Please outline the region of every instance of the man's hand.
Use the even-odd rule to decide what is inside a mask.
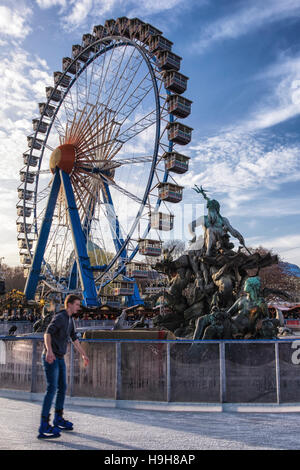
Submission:
[[[45,358],[47,363],[52,364],[56,359],[56,357],[53,352],[52,348],[51,339],[51,335],[47,333],[45,333],[44,336],[44,342],[46,350],[46,354]]]
[[[46,356],[45,358],[47,363],[51,364],[56,360],[56,356],[54,355],[53,351],[47,351]]]
[[[89,360],[88,355],[87,357],[84,353],[82,356],[82,358],[84,363],[84,367],[87,367],[89,363]]]
[[[85,351],[82,347],[78,339],[76,339],[73,343],[73,344],[75,348],[80,354],[82,358],[84,363],[84,367],[87,367],[89,363],[89,359],[85,352]]]

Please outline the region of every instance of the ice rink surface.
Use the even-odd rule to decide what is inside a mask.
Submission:
[[[65,417],[74,423],[74,431],[62,433],[60,438],[43,440],[37,439],[41,408],[41,403],[0,397],[0,450],[116,450],[261,450],[265,449],[280,450],[300,450],[300,424],[299,413],[293,412],[270,413],[244,412],[196,412],[137,410],[68,404],[65,408]]]

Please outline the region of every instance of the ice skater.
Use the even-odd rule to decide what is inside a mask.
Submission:
[[[47,388],[42,407],[41,417],[41,421],[38,438],[53,438],[60,437],[60,430],[73,430],[73,423],[64,419],[63,414],[64,404],[67,385],[66,378],[66,367],[64,357],[70,337],[75,348],[81,355],[85,366],[90,362],[78,339],[75,329],[74,322],[72,315],[77,313],[81,307],[81,299],[77,295],[71,294],[66,297],[64,304],[65,309],[58,312],[53,318],[48,326],[44,335],[44,348],[42,357],[43,365],[47,383]],[[50,423],[50,411],[55,394],[56,394],[55,411],[53,426]]]

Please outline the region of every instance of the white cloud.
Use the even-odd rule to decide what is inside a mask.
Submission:
[[[296,199],[285,198],[281,200],[279,191],[282,185],[300,181],[300,145],[289,145],[272,134],[264,135],[241,133],[237,132],[224,132],[212,137],[202,139],[195,144],[189,146],[191,159],[189,172],[180,176],[176,176],[176,181],[186,187],[184,193],[186,202],[195,201],[195,194],[191,189],[195,184],[201,185],[209,191],[209,196],[222,200],[225,213],[229,216],[270,217],[280,217],[288,215],[295,216],[299,215],[299,204]]]
[[[184,4],[183,0],[163,0],[165,1],[157,0],[149,0],[145,2],[127,2],[132,4],[133,8],[129,15],[133,17],[141,15],[142,16],[149,14],[154,14],[173,9],[176,11],[177,8],[183,8]],[[203,1],[198,1],[197,7],[202,3],[208,3]],[[133,4],[137,4],[134,7]]]
[[[283,185],[300,181],[300,145],[287,144],[284,140],[273,134],[269,133],[260,134],[256,133],[243,134],[236,132],[224,132],[212,137],[203,139],[195,144],[189,146],[191,167],[188,173],[176,178],[179,184],[185,185],[185,201],[196,203],[195,194],[191,189],[195,184],[201,185],[209,191],[208,196],[219,200],[221,204],[221,213],[228,218],[236,217],[244,227],[243,233],[247,246],[257,246],[261,245],[278,253],[288,262],[300,263],[300,235],[291,235],[287,217],[298,218],[300,213],[299,198],[290,196],[286,189],[283,192]],[[253,229],[257,230],[258,236],[249,238],[246,232],[250,230],[253,234]],[[274,238],[274,230],[281,235]]]
[[[178,13],[180,9],[190,7],[184,0],[166,0],[162,2],[161,0],[149,0],[146,2],[141,2],[138,0],[71,0],[36,0],[37,4],[43,9],[50,8],[54,6],[62,6],[61,10],[58,12],[61,17],[61,24],[63,28],[69,31],[87,24],[89,17],[93,19],[94,25],[98,21],[106,21],[105,15],[113,15],[115,12],[115,17],[126,15],[129,17],[147,17],[171,10],[173,14],[170,21],[174,20],[174,14]],[[207,4],[209,0],[197,0],[197,6]]]
[[[93,0],[81,0],[74,2],[73,0],[72,5],[73,3],[72,9],[64,18],[68,24],[69,26],[76,27],[82,24],[85,20],[89,14],[92,8],[93,4]]]
[[[279,253],[284,260],[284,261],[300,265],[300,234],[287,234],[273,238],[269,238],[266,236],[249,238],[247,241],[249,246],[262,246],[270,250],[273,250],[274,253]]]
[[[280,57],[278,61],[264,71],[258,74],[254,79],[259,80],[268,81],[270,88],[270,92],[257,104],[255,109],[250,112],[248,117],[241,121],[240,127],[245,130],[252,131],[268,128],[283,122],[300,114],[300,55],[293,57]]]
[[[40,61],[35,60],[31,55],[22,48],[19,47],[12,50],[7,54],[4,52],[0,58],[2,63],[0,74],[0,78],[2,89],[2,99],[0,103],[0,109],[1,117],[0,128],[8,130],[10,127],[10,120],[17,121],[17,119],[31,119],[37,110],[37,102],[41,99],[45,99],[45,86],[53,84],[53,77],[45,70]]]
[[[89,15],[93,15],[98,17],[107,12],[111,11],[118,1],[119,0],[105,0],[107,1],[99,0],[35,0],[40,8],[45,9],[51,8],[59,5],[62,8],[57,12],[61,17],[61,24],[64,29],[71,30],[84,24],[85,24],[86,20]]]
[[[6,36],[10,36],[14,38],[24,38],[30,33],[31,29],[29,25],[28,26],[28,21],[32,14],[32,10],[27,7],[18,6],[17,8],[10,8],[1,4],[0,9],[0,34]]]
[[[67,0],[36,0],[37,3],[40,8],[45,9],[50,8],[56,6],[66,7],[67,5]]]
[[[188,185],[199,184],[207,185],[214,188],[220,192],[226,192],[228,188],[240,190],[257,188],[260,184],[265,188],[273,189],[284,182],[294,181],[300,179],[300,172],[299,159],[300,147],[296,145],[292,146],[287,146],[277,138],[271,149],[266,148],[268,140],[274,139],[273,134],[267,137],[248,133],[242,133],[237,130],[230,132],[221,132],[216,136],[202,139],[195,145],[190,145],[188,149],[192,151],[191,171],[181,177],[181,182]]]
[[[9,51],[3,50],[0,56],[2,66],[0,70],[0,80],[2,88],[2,98],[0,102],[0,172],[1,176],[0,195],[0,202],[1,220],[5,228],[1,236],[1,243],[2,253],[6,255],[5,262],[12,264],[18,264],[18,254],[15,222],[16,218],[17,188],[20,183],[19,172],[23,165],[22,153],[28,148],[26,136],[33,132],[31,119],[38,116],[37,102],[45,101],[45,86],[53,84],[53,78],[48,72],[48,66],[44,61],[30,54],[18,45]]]
[[[230,15],[221,18],[209,24],[201,30],[199,39],[193,44],[192,49],[194,53],[203,53],[209,47],[215,43],[228,39],[235,39],[276,21],[282,21],[296,16],[300,16],[300,5],[298,0],[264,0],[263,2],[257,1],[246,2],[246,7],[241,8],[236,12]]]
[[[58,13],[61,17],[61,25],[64,29],[72,31],[76,28],[82,26],[87,22],[87,18],[91,15],[94,19],[99,18],[106,13],[111,12],[120,2],[120,0],[68,0],[36,0],[41,9],[45,9],[60,5],[61,8]]]

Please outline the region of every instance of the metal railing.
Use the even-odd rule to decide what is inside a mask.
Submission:
[[[0,335],[7,335],[9,331],[9,330],[14,324],[17,328],[17,333],[20,334],[28,333],[32,333],[33,329],[33,323],[29,321],[1,321],[0,324]]]
[[[168,402],[221,403],[300,403],[300,340],[266,340],[254,341],[236,340],[231,341],[151,340],[81,340],[90,359],[89,367],[85,369],[79,356],[71,344],[66,357],[68,372],[68,395],[121,400],[133,400]],[[45,392],[45,382],[41,358],[42,348],[42,337],[7,337],[0,340],[0,389],[13,389],[31,392]]]
[[[4,320],[6,321],[0,321],[0,335],[7,335],[10,329],[14,324],[17,328],[17,334],[32,333],[33,331],[33,326],[35,322],[25,321],[10,321]],[[90,328],[94,327],[101,328],[110,328],[114,325],[114,320],[75,320],[75,324],[77,328],[86,328],[84,327]]]

